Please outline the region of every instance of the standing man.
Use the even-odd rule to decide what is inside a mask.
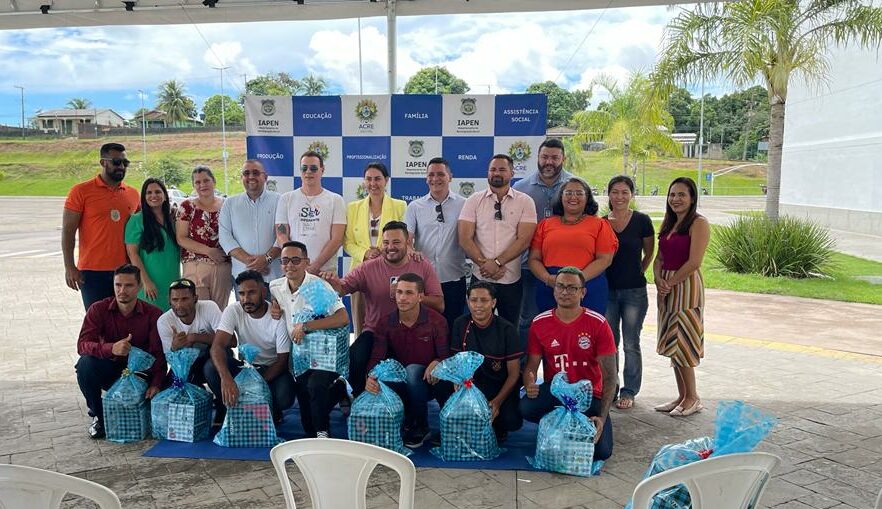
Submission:
[[[306,244],[296,241],[288,241],[282,246],[281,261],[285,276],[270,282],[273,305],[273,315],[280,315],[281,322],[285,324],[293,342],[300,344],[308,333],[331,329],[346,327],[346,344],[348,348],[348,333],[349,317],[340,297],[331,305],[332,311],[330,315],[317,317],[311,320],[294,322],[292,318],[302,311],[314,312],[311,306],[299,291],[304,284],[316,281],[324,286],[329,284],[306,270],[311,264]],[[346,396],[346,385],[344,377],[348,375],[348,364],[341,368],[342,373],[316,369],[309,369],[297,377],[297,392],[303,428],[307,437],[329,438],[329,414],[333,407]]]
[[[407,225],[400,221],[390,221],[383,227],[381,249],[381,255],[358,266],[341,279],[333,272],[322,273],[321,277],[328,281],[341,296],[355,292],[361,292],[365,297],[365,320],[362,332],[350,347],[350,383],[356,396],[364,389],[364,383],[367,376],[367,367],[373,347],[374,335],[380,321],[396,310],[396,284],[401,274],[413,273],[423,278],[425,291],[421,303],[440,313],[444,312],[444,299],[438,278],[430,262],[425,257],[416,262],[408,253],[408,241],[409,237]]]
[[[281,250],[276,244],[274,225],[276,210],[280,197],[278,193],[266,189],[267,175],[262,164],[256,160],[246,160],[242,168],[241,177],[245,192],[226,199],[222,205],[219,223],[219,241],[224,251],[232,257],[232,274],[234,278],[243,271],[254,270],[261,274],[267,284],[281,275],[278,259]]]
[[[292,240],[301,241],[314,256],[306,269],[311,275],[321,272],[337,272],[338,252],[342,245],[346,226],[346,207],[342,196],[322,188],[321,180],[324,172],[323,159],[320,154],[314,151],[307,151],[300,157],[300,167],[302,186],[281,196],[276,211],[275,222],[277,245],[282,245]]]
[[[200,353],[190,370],[188,381],[201,386],[205,381],[203,374],[203,368],[209,357],[210,347],[221,318],[221,310],[213,300],[199,300],[196,291],[196,283],[189,279],[181,278],[172,282],[168,288],[170,308],[158,319],[157,326],[164,354],[184,348],[198,348]]]
[[[140,269],[126,263],[113,271],[113,283],[114,295],[97,301],[90,306],[84,319],[77,344],[79,359],[75,366],[78,384],[87,404],[89,414],[93,419],[88,431],[90,437],[96,439],[105,438],[103,414],[102,390],[107,390],[119,379],[127,364],[127,358],[132,345],[154,355],[155,360],[148,372],[148,387],[145,396],[148,400],[160,391],[166,372],[166,363],[156,324],[163,311],[158,308],[137,298],[141,285]]]
[[[492,282],[496,285],[497,313],[512,324],[518,324],[522,297],[521,274],[521,256],[528,247],[536,227],[536,215],[534,201],[527,195],[511,188],[510,183],[514,175],[512,158],[505,154],[497,154],[491,159],[488,171],[489,188],[485,191],[473,194],[466,201],[458,222],[458,236],[460,244],[465,252],[474,263],[473,274],[475,278]]]
[[[535,204],[538,222],[552,215],[552,202],[561,185],[574,175],[562,169],[566,159],[564,146],[558,138],[548,138],[540,146],[538,152],[537,170],[514,184],[513,188],[526,194],[532,198]],[[532,321],[539,312],[535,297],[535,291],[537,280],[528,267],[528,256],[526,252],[522,259],[521,276],[523,292],[520,317],[520,323],[513,324],[518,326],[522,348],[526,347],[528,330]]]
[[[611,456],[613,447],[613,433],[609,410],[616,392],[617,379],[616,362],[616,349],[611,330],[604,316],[581,306],[581,301],[586,291],[584,276],[579,268],[573,267],[563,267],[555,277],[554,295],[557,307],[539,314],[530,326],[527,352],[528,356],[523,375],[523,381],[526,395],[520,402],[520,410],[523,418],[531,422],[538,422],[559,403],[550,391],[552,378],[559,372],[566,373],[568,382],[574,383],[585,378],[591,382],[593,390],[592,402],[586,414],[596,427],[594,460],[606,460]],[[537,370],[541,361],[546,382],[536,385]]]
[[[449,191],[452,174],[447,160],[437,156],[429,161],[427,169],[427,181],[429,193],[422,197],[414,200],[407,206],[404,219],[410,232],[414,248],[430,261],[436,271],[441,284],[444,297],[444,314],[449,329],[453,323],[463,312],[465,303],[467,267],[465,261],[465,254],[458,241],[457,222],[465,202],[465,198]]]
[[[124,239],[124,229],[129,216],[138,210],[140,205],[140,196],[137,190],[123,183],[130,161],[126,158],[125,147],[118,143],[108,143],[101,146],[99,163],[102,170],[95,178],[78,184],[71,188],[64,205],[62,221],[62,237],[61,244],[64,261],[66,285],[72,289],[80,291],[84,306],[87,311],[94,302],[114,296],[114,270],[127,262]],[[75,264],[74,253],[77,232],[79,236],[79,257]]]

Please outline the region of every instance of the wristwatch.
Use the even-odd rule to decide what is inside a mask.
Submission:
[[[271,255],[267,253],[266,255],[265,253],[265,257],[267,264],[270,264],[273,260],[274,259]]]
[[[502,267],[503,264],[497,259],[499,258],[496,258],[493,260],[498,267]]]
[[[304,334],[307,334],[311,332],[311,329],[307,326],[307,322],[303,322],[301,329]]]

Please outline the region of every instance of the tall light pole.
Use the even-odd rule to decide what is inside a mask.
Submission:
[[[14,85],[14,88],[20,89],[21,95],[21,120],[22,138],[26,137],[25,124],[25,118],[24,95],[24,87],[22,86]]]
[[[141,101],[141,113],[142,135],[143,164],[146,168],[147,162],[147,155],[146,132],[146,123],[145,116],[146,112],[144,104],[144,100],[145,92],[139,89],[138,91]]]
[[[701,188],[702,190],[703,156],[702,152],[703,148],[704,136],[703,130],[704,126],[704,91],[705,81],[704,76],[702,76],[701,89],[700,116],[700,122],[698,138],[699,145],[698,148],[698,180],[697,184],[699,196],[702,195]]]
[[[221,107],[222,141],[222,157],[224,168],[224,194],[229,195],[228,186],[228,156],[226,144],[225,125],[225,109],[224,86],[224,71],[230,67],[229,66],[213,67],[213,69],[220,70]]]
[[[361,20],[359,16],[357,25],[358,27],[358,39],[359,71],[359,94],[363,96],[363,81],[362,58],[362,41]]]

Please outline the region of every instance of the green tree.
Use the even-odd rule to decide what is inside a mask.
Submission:
[[[243,107],[229,96],[217,94],[208,98],[203,105],[203,112],[205,125],[217,126],[221,125],[222,109],[222,104],[221,99],[223,96],[223,115],[225,125],[243,125],[245,120]]]
[[[295,90],[295,95],[315,96],[324,94],[328,87],[327,82],[323,77],[310,74],[301,79],[299,82],[299,86]]]
[[[674,132],[698,132],[698,125],[693,125],[690,121],[690,115],[692,106],[695,101],[687,90],[679,86],[671,92],[668,101],[668,111],[672,116],[674,124]]]
[[[636,175],[637,164],[629,161],[631,156],[642,160],[664,154],[673,156],[681,154],[680,144],[674,141],[670,135],[673,124],[673,119],[668,111],[664,100],[652,93],[650,82],[644,74],[633,73],[624,87],[620,88],[615,80],[608,76],[602,75],[594,79],[591,84],[592,94],[595,87],[602,87],[608,94],[610,99],[599,105],[597,110],[576,112],[573,118],[577,130],[575,138],[579,145],[602,140],[607,147],[603,152],[611,156],[621,155],[623,162],[623,172]]]
[[[90,100],[83,98],[71,98],[66,104],[68,108],[75,109],[88,109],[92,107],[92,103]]]
[[[295,91],[300,89],[300,82],[284,72],[278,72],[257,76],[255,79],[247,80],[244,95],[284,96],[289,95],[295,95]]]
[[[569,91],[562,88],[552,81],[546,81],[530,84],[526,91],[528,93],[544,93],[547,97],[547,127],[550,128],[569,125],[574,113],[584,110],[587,108],[591,94],[591,90],[579,90]]]
[[[434,66],[421,69],[409,79],[405,85],[404,90],[405,94],[465,94],[471,89],[464,80],[456,76],[442,66]]]
[[[174,126],[180,125],[188,119],[196,116],[196,107],[194,101],[186,95],[186,91],[184,83],[174,80],[168,80],[160,85],[157,95],[158,100],[156,106],[160,110],[166,114],[166,122]]]
[[[860,0],[809,0],[804,2],[771,0],[739,0],[731,2],[699,4],[691,10],[684,10],[668,24],[662,53],[653,75],[659,94],[666,95],[677,81],[729,79],[740,87],[762,80],[770,107],[770,116],[766,215],[775,222],[779,215],[781,157],[788,85],[792,77],[798,77],[810,84],[823,83],[830,65],[827,47],[856,45],[867,50],[882,43],[882,8]]]
[[[150,161],[145,169],[146,176],[160,179],[168,186],[179,186],[189,178],[183,162],[176,158],[169,156],[165,156],[155,161]]]

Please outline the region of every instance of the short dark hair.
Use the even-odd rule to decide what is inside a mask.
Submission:
[[[114,269],[114,276],[121,274],[129,274],[134,275],[136,279],[139,284],[141,283],[141,273],[140,269],[136,266],[128,263],[126,263]]]
[[[385,164],[381,162],[376,162],[376,161],[368,164],[365,168],[363,174],[364,176],[369,169],[375,169],[381,172],[385,179],[389,179],[389,172]]]
[[[585,282],[585,278],[584,274],[581,270],[576,267],[572,266],[565,266],[559,270],[555,276],[555,281],[560,274],[566,274],[577,275],[584,286]]]
[[[506,160],[511,170],[512,168],[513,170],[513,159],[509,155],[502,153],[498,153],[500,154],[496,154],[491,157],[491,161],[497,159],[502,159]]]
[[[492,299],[497,299],[497,294],[496,287],[494,284],[487,281],[477,280],[468,287],[467,292],[467,298],[470,297],[473,290],[483,289],[487,290],[489,294]]]
[[[300,249],[304,256],[308,256],[307,248],[305,244],[299,241],[287,241],[282,245],[282,249],[290,247],[296,248]]]
[[[324,168],[324,161],[322,155],[316,151],[312,150],[306,150],[300,157],[298,161],[303,161],[301,160],[307,157],[314,157],[319,159],[320,163],[320,167]]]
[[[429,160],[428,165],[439,164],[445,165],[444,166],[448,173],[452,173],[450,168],[449,161],[446,159],[442,157],[434,157]]]
[[[241,284],[246,281],[254,281],[262,285],[264,284],[264,280],[262,275],[258,271],[254,270],[245,270],[237,275],[235,279],[235,283],[238,287]]]
[[[212,180],[212,181],[216,183],[216,179],[212,171],[208,166],[204,165],[196,165],[191,173],[191,182],[196,175],[200,173],[204,173],[208,175]]]
[[[401,221],[397,221],[393,220],[388,222],[383,226],[382,231],[384,233],[391,230],[402,230],[407,238],[408,234],[408,229],[407,224]]]
[[[112,142],[110,143],[106,143],[101,146],[100,151],[100,155],[102,158],[109,157],[109,151],[117,151],[122,152],[126,150],[123,144],[119,143]]]
[[[173,280],[169,286],[169,296],[172,290],[189,290],[193,296],[196,296],[196,287],[195,283],[191,280],[187,278],[181,278],[179,279]]]
[[[561,140],[557,138],[548,138],[542,142],[538,148],[537,153],[544,147],[551,148],[560,149],[565,156],[565,148]]]
[[[423,278],[417,274],[413,273],[405,273],[398,277],[398,282],[406,282],[415,283],[420,294],[425,292],[425,283]]]

